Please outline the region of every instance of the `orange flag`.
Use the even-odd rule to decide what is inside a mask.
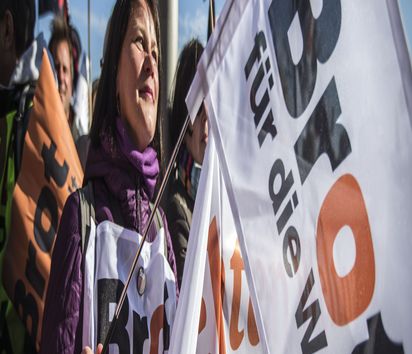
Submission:
[[[27,330],[39,351],[44,304],[50,271],[52,251],[63,207],[69,194],[82,184],[83,174],[72,136],[57,89],[47,53],[44,50],[39,80],[36,89],[24,145],[21,168],[13,194],[11,229],[5,256],[3,271],[4,286]]]

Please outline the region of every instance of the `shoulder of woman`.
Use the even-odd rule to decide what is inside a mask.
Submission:
[[[72,255],[74,258],[79,251],[81,254],[81,238],[80,231],[81,227],[79,217],[79,210],[80,206],[79,201],[79,195],[77,191],[75,191],[68,197],[64,206],[59,224],[58,230],[53,251],[53,259],[56,258],[56,262],[59,263],[59,258],[66,259]]]
[[[76,190],[75,192],[71,193],[69,197],[68,197],[64,206],[60,222],[59,232],[63,232],[67,234],[79,234],[80,225],[79,224],[79,210],[80,204],[79,199],[79,194]]]
[[[74,349],[74,339],[73,335],[76,331],[79,321],[82,286],[81,261],[81,248],[79,230],[79,197],[77,191],[70,195],[66,201],[61,218],[52,256],[51,268],[44,311],[42,334],[42,346],[41,353],[52,352],[62,352],[63,349],[72,352]]]

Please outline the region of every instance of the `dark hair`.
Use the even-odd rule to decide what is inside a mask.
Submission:
[[[172,104],[170,120],[170,141],[173,147],[175,146],[186,117],[188,113],[185,101],[188,91],[196,72],[197,64],[204,49],[202,44],[196,39],[192,39],[183,48],[179,57],[174,80],[174,88],[171,100]]]
[[[71,30],[69,26],[66,22],[63,16],[59,15],[52,20],[51,26],[51,37],[49,41],[48,48],[53,55],[55,50],[58,43],[65,41],[67,42],[69,48],[70,60],[72,79],[73,80],[74,73],[73,64],[73,56],[72,47],[71,34]]]
[[[110,141],[111,149],[115,150],[115,144],[116,118],[118,114],[117,106],[116,87],[116,81],[121,51],[130,18],[136,6],[138,0],[117,0],[108,26],[107,43],[104,54],[103,64],[96,97],[95,106],[90,133],[90,138],[92,146],[98,146],[100,143],[100,138],[102,134],[106,135]],[[161,126],[161,112],[160,105],[161,99],[160,95],[161,89],[161,77],[160,28],[156,0],[145,0],[150,10],[154,22],[158,49],[159,91],[156,128],[152,146],[157,150],[159,162],[161,160]]]
[[[16,52],[17,57],[20,57],[33,41],[34,37],[35,11],[35,4],[34,0],[0,0],[0,20],[4,17],[6,10],[10,11],[13,17]]]
[[[79,74],[79,69],[80,71],[79,65],[80,57],[82,50],[81,40],[78,32],[74,26],[69,23],[68,26],[69,26],[69,30],[72,48],[71,51],[72,55],[73,67],[73,87],[76,87],[77,82]]]

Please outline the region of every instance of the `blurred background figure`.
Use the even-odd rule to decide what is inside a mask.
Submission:
[[[62,16],[56,16],[52,23],[51,37],[49,43],[49,49],[52,55],[57,76],[58,82],[58,89],[61,100],[63,104],[64,111],[70,127],[74,140],[78,139],[79,133],[73,124],[74,120],[74,112],[72,108],[73,83],[74,71],[74,65],[72,51],[72,44],[69,27]]]
[[[88,134],[83,134],[75,141],[76,148],[78,155],[83,171],[85,171],[88,153],[90,145],[90,139]],[[99,78],[98,78],[93,81],[92,86],[92,107],[94,111],[94,109],[95,101],[99,82]]]
[[[68,18],[58,14],[53,20],[51,26],[51,37],[49,43],[49,49],[52,55],[56,72],[58,83],[58,90],[69,125],[83,169],[84,170],[88,149],[88,141],[87,136],[90,125],[88,103],[88,62],[87,57],[83,54],[81,63],[79,63],[80,58],[80,54],[82,50],[79,36],[75,28],[70,25]]]
[[[82,52],[82,47],[80,38],[77,30],[68,21],[72,44],[72,51],[74,71],[73,80],[73,97],[72,101],[74,114],[74,124],[80,136],[88,134],[91,123],[91,111],[89,115],[89,89],[88,84],[90,80],[89,75],[89,60],[86,53]]]
[[[184,138],[175,166],[174,178],[170,190],[171,194],[167,209],[167,216],[175,254],[176,258],[179,286],[181,286],[185,259],[193,209],[204,155],[208,137],[208,127],[206,111],[203,104],[194,123],[190,124]],[[197,40],[191,40],[183,48],[178,61],[174,82],[174,90],[171,98],[170,125],[170,136],[171,146],[175,146],[188,113],[186,106],[185,99],[196,72],[197,64],[203,51],[203,45]]]
[[[8,241],[11,218],[11,206],[13,189],[18,176],[20,165],[25,133],[27,128],[36,82],[38,78],[43,49],[47,46],[41,33],[34,41],[35,7],[35,0],[1,0],[0,5],[0,142],[0,278],[2,273],[5,247]],[[31,341],[11,302],[8,298],[3,287],[3,281],[1,278],[0,289],[0,353],[28,353],[35,352],[34,346]]]

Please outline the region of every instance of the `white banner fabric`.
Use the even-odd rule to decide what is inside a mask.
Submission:
[[[163,227],[153,242],[145,242],[134,274],[132,278],[122,310],[120,314],[115,333],[109,345],[109,353],[168,353],[169,337],[173,323],[176,309],[176,298],[175,277],[165,255],[165,237]],[[124,228],[105,220],[95,228],[94,223],[91,232],[85,258],[84,289],[83,340],[83,346],[89,345],[94,351],[97,343],[103,343],[109,328],[118,301],[125,284],[142,236],[135,232]]]
[[[309,353],[321,350],[332,353],[366,352],[370,347],[379,352],[412,352],[412,304],[411,250],[412,210],[412,89],[411,67],[396,1],[374,0],[287,1],[277,0],[228,0],[199,65],[197,75],[188,97],[189,112],[195,113],[204,97],[219,160],[234,218],[262,346],[265,352]],[[209,213],[204,210],[204,218],[209,219]]]
[[[205,163],[202,167],[202,175],[198,191],[198,197],[193,216],[183,280],[172,338],[170,353],[258,353],[262,352],[245,274],[237,236],[224,182],[220,170],[212,136],[207,147]]]

